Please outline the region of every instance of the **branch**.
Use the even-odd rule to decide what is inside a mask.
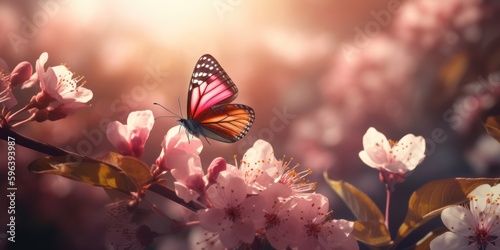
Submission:
[[[90,161],[94,161],[105,164],[110,165],[110,164],[88,157],[77,154],[49,144],[43,143],[22,135],[14,131],[7,127],[0,127],[0,139],[8,141],[8,137],[15,138],[16,145],[20,145],[27,148],[43,153],[50,156],[64,156],[68,155],[73,156],[77,158],[82,158]],[[186,203],[180,198],[175,194],[175,191],[163,185],[157,183],[150,186],[149,190],[156,193],[177,203],[193,211],[196,211],[203,208],[200,204],[193,202]]]

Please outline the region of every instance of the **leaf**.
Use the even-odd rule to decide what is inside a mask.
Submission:
[[[436,216],[445,208],[450,205],[454,205],[464,203],[468,201],[467,195],[478,186],[484,184],[488,184],[493,185],[500,182],[500,178],[479,178],[475,179],[469,178],[452,178],[448,179],[437,180],[426,184],[415,191],[411,196],[409,200],[408,211],[407,215],[403,223],[399,228],[396,243],[400,242],[406,236],[415,229]]]
[[[362,242],[370,246],[377,247],[383,246],[388,247],[392,245],[392,242],[390,238],[390,233],[386,227],[384,223],[379,222],[375,221],[366,221],[362,222],[357,220],[354,224],[354,228],[352,233],[357,240]]]
[[[384,218],[381,212],[374,202],[364,193],[347,182],[330,180],[325,173],[324,176],[327,182],[346,204],[354,215],[359,220],[355,222],[353,233],[356,239],[370,246],[382,246],[389,247],[392,243],[390,233],[384,223]]]
[[[28,165],[28,169],[32,172],[40,174],[53,174],[58,175],[77,181],[100,187],[115,189],[125,193],[135,192],[137,189],[131,179],[120,169],[114,166],[85,157],[78,157],[72,154],[72,157],[63,156],[51,157],[46,157],[35,160]]]
[[[484,125],[486,129],[487,133],[499,142],[500,142],[500,116],[489,116],[487,119],[485,124]]]
[[[125,156],[114,152],[110,152],[105,155],[99,158],[99,160],[117,167],[125,172],[128,177],[133,181],[138,190],[142,188],[146,184],[152,180],[152,176],[149,169],[147,165],[138,159],[133,157]]]
[[[324,177],[325,179],[330,186],[340,197],[344,201],[356,218],[360,221],[373,221],[377,222],[384,223],[384,218],[381,212],[374,202],[364,193],[348,183],[343,181],[338,181],[330,180],[325,172]]]

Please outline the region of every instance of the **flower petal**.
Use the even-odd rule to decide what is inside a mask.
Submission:
[[[380,167],[382,167],[381,164],[379,164],[373,161],[370,157],[366,151],[361,151],[360,153],[359,151],[359,156],[362,161],[367,165],[373,168],[378,169]]]
[[[106,131],[106,135],[108,139],[115,148],[122,154],[126,155],[130,155],[132,154],[128,139],[128,127],[117,121],[114,121],[109,123]]]
[[[433,250],[451,250],[468,249],[468,245],[469,243],[465,238],[458,235],[452,232],[446,232],[432,240],[430,244],[430,249]]]
[[[425,157],[425,141],[423,137],[419,136],[415,136],[412,134],[406,134],[392,149],[392,155],[395,156],[396,162],[400,162],[407,166],[408,171],[412,171]]]
[[[389,143],[386,137],[381,133],[371,126],[367,131],[363,137],[363,144],[364,150],[368,155],[372,161],[378,164],[384,164],[387,160],[388,155],[387,155],[391,148]]]
[[[201,226],[205,229],[212,232],[219,232],[225,227],[227,227],[227,220],[224,219],[225,215],[224,211],[222,209],[214,208],[209,208],[211,209],[199,210],[197,213],[200,223]]]
[[[175,190],[177,196],[182,199],[187,203],[198,198],[200,196],[199,193],[194,190],[187,187],[183,184],[179,182],[174,182]]]
[[[255,237],[255,228],[253,223],[252,220],[245,220],[241,221],[238,221],[234,223],[233,228],[234,226],[234,231],[238,238],[242,241],[249,244],[252,243]]]
[[[472,217],[471,211],[463,206],[455,205],[456,206],[451,206],[443,210],[441,214],[441,218],[445,226],[453,232],[463,237],[471,236],[475,233],[471,230],[475,230],[476,226],[470,223],[474,223],[474,219],[470,217]]]
[[[219,239],[226,249],[231,249],[237,247],[240,242],[240,240],[236,234],[234,230],[226,230],[228,231],[221,232],[219,235]]]

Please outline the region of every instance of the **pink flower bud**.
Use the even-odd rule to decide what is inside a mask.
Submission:
[[[211,184],[215,183],[218,177],[220,172],[226,170],[227,164],[224,158],[220,157],[214,159],[208,168],[207,172],[207,178],[209,182],[209,184]]]
[[[31,76],[33,71],[32,66],[29,62],[24,61],[20,63],[19,63],[10,74],[10,83],[12,88],[18,86],[26,81],[30,79]]]

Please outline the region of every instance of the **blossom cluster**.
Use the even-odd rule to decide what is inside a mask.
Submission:
[[[8,125],[14,127],[32,121],[42,122],[48,120],[53,121],[65,118],[81,108],[91,106],[87,103],[92,99],[93,95],[92,91],[82,86],[84,84],[83,77],[73,77],[74,73],[69,70],[67,66],[63,65],[45,68],[45,64],[48,59],[48,54],[44,51],[36,62],[35,73],[31,64],[25,61],[18,64],[10,74],[0,72],[0,103],[3,107],[0,117],[0,126],[4,127]],[[11,109],[18,104],[12,89],[19,87],[22,89],[30,88],[37,84],[41,90],[31,98],[30,102],[16,112]],[[25,111],[31,114],[28,118],[18,119],[16,116]]]
[[[187,138],[183,127],[177,126],[170,129],[163,139],[161,153],[156,162],[155,174],[160,175],[169,171],[173,175],[176,195],[186,202],[195,201],[203,204],[205,208],[196,212],[200,227],[214,233],[198,243],[202,245],[207,242],[218,242],[228,249],[251,244],[255,241],[267,240],[275,249],[284,249],[290,247],[301,249],[357,249],[358,245],[351,233],[353,229],[353,222],[333,219],[329,206],[328,198],[320,194],[312,192],[317,184],[306,181],[306,177],[310,174],[310,170],[298,171],[298,165],[291,166],[291,161],[275,158],[271,144],[259,139],[244,155],[240,162],[235,161],[234,165],[227,162],[222,158],[215,158],[204,173],[199,155],[203,148],[202,142],[197,138]],[[108,138],[121,153],[138,157],[142,155],[144,144],[154,121],[150,110],[132,112],[129,116],[126,126],[118,122],[108,125]]]

